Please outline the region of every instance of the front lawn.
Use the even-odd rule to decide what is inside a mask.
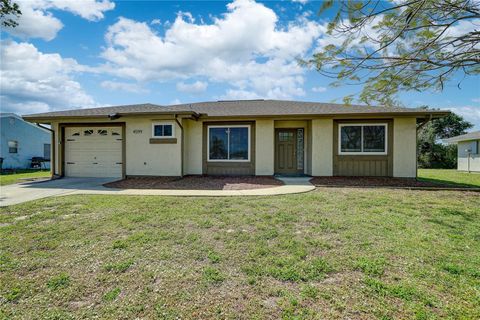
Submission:
[[[13,319],[92,319],[178,319],[337,319],[480,319],[480,198],[477,192],[423,191],[336,188],[289,196],[225,198],[183,198],[144,196],[109,196],[101,195],[56,197],[0,209],[0,318]]]
[[[480,173],[473,173],[464,172],[453,169],[418,169],[418,179],[422,181],[432,182],[442,184],[450,184],[462,186],[476,187],[480,187]]]
[[[0,185],[8,185],[24,181],[19,179],[32,179],[37,178],[50,177],[51,173],[50,170],[18,170],[14,173],[9,173],[5,172],[0,175]]]

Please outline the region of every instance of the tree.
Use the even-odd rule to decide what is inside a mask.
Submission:
[[[457,145],[447,145],[440,143],[440,140],[460,135],[466,133],[466,130],[472,128],[473,124],[463,119],[463,117],[451,112],[447,117],[433,120],[429,122],[420,129],[418,135],[418,142],[417,146],[418,150],[418,162],[420,167],[427,168],[455,168],[457,161]]]
[[[10,0],[0,0],[0,22],[2,27],[14,27],[18,26],[18,22],[14,19],[13,20],[13,16],[18,17],[22,14],[17,3],[15,3]]]
[[[480,74],[480,2],[476,0],[401,0],[379,1],[328,0],[323,3],[319,14],[338,7],[335,17],[327,26],[331,44],[326,45],[309,59],[300,62],[305,65],[316,68],[321,74],[334,79],[333,86],[343,83],[364,85],[358,99],[368,105],[375,101],[387,105],[396,104],[395,96],[400,91],[422,91],[428,89],[443,90],[445,83],[455,75],[463,78]],[[343,100],[347,103],[353,100],[353,96],[348,96]]]

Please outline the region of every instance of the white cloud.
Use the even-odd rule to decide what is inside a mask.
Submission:
[[[464,117],[464,119],[474,124],[476,130],[480,130],[480,106],[472,106],[468,105],[466,106],[453,106],[442,108],[440,109],[445,109],[449,110]]]
[[[305,4],[309,1],[307,0],[292,0],[292,2],[301,3],[301,4]]]
[[[319,93],[326,92],[327,90],[327,88],[326,87],[318,86],[316,87],[314,87],[310,90],[313,92]]]
[[[300,19],[281,29],[278,24],[278,18],[273,10],[251,0],[237,0],[227,5],[227,14],[214,18],[212,24],[196,24],[194,18],[186,13],[180,13],[172,25],[167,28],[164,36],[160,36],[145,23],[123,18],[109,28],[106,37],[107,46],[102,55],[107,61],[103,69],[117,76],[143,81],[182,79],[200,76],[212,81],[226,83],[232,86],[232,90],[249,91],[260,97],[282,98],[303,95],[304,69],[298,66],[295,58],[304,56],[311,48],[314,41],[324,29],[316,22]]]
[[[472,102],[476,103],[480,103],[480,98],[474,98],[473,97]]]
[[[159,19],[154,19],[149,23],[152,25],[159,25],[161,24],[161,20]]]
[[[178,82],[176,86],[177,91],[193,94],[197,94],[206,91],[207,87],[208,87],[208,83],[200,81],[196,81],[196,82],[189,84],[182,82]]]
[[[92,107],[96,105],[92,97],[85,93],[80,84],[72,78],[74,73],[87,70],[73,59],[63,58],[58,54],[45,54],[38,51],[36,47],[29,43],[5,42],[1,43],[0,57],[1,61],[1,93],[0,100],[2,107],[2,111],[13,112],[21,114],[51,110],[57,110],[78,107]]]
[[[105,11],[111,10],[115,7],[114,3],[107,0],[97,1],[99,0],[84,0],[80,1],[64,0],[25,0],[18,2],[22,15],[14,19],[18,21],[19,25],[14,28],[5,28],[6,31],[13,35],[24,38],[40,38],[49,41],[55,38],[57,34],[63,27],[62,22],[52,14],[51,10],[60,10],[70,12],[90,21],[96,21],[103,19]]]
[[[109,90],[116,91],[124,91],[134,93],[145,93],[149,91],[143,88],[139,85],[135,83],[131,83],[112,81],[108,80],[106,81],[101,82],[101,87]]]

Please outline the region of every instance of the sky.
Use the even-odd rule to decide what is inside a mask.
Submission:
[[[71,109],[142,103],[151,103],[163,105],[204,101],[247,99],[274,99],[340,103],[346,95],[359,93],[362,87],[345,85],[338,87],[330,86],[331,80],[310,69],[302,67],[297,63],[297,58],[304,58],[319,50],[325,45],[337,40],[326,34],[326,25],[335,11],[317,15],[321,2],[304,0],[263,2],[250,0],[216,1],[191,1],[30,0],[18,2],[22,13],[18,27],[11,29],[2,28],[0,45],[1,53],[1,111],[22,114]],[[400,101],[409,108],[427,105],[434,108],[449,109],[462,115],[467,120],[475,124],[474,130],[480,130],[480,76],[463,78],[459,75],[441,91],[407,92],[400,95]]]

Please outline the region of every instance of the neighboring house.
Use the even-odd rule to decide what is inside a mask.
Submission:
[[[1,123],[0,127],[1,135],[1,152],[0,156],[3,160],[2,169],[24,169],[30,167],[32,157],[37,157],[50,159],[51,141],[51,135],[50,131],[23,120],[20,116],[12,113],[0,113]],[[48,162],[44,163],[47,169],[50,166]]]
[[[473,132],[458,136],[443,140],[444,142],[452,144],[457,144],[457,169],[463,171],[471,171],[480,172],[480,131]]]
[[[54,132],[55,173],[62,176],[87,176],[100,177],[209,175],[279,175],[416,177],[416,123],[445,116],[450,112],[420,109],[375,107],[289,101],[261,100],[240,101],[223,101],[161,106],[149,104],[133,105],[43,113],[24,116],[30,122],[50,124]]]

